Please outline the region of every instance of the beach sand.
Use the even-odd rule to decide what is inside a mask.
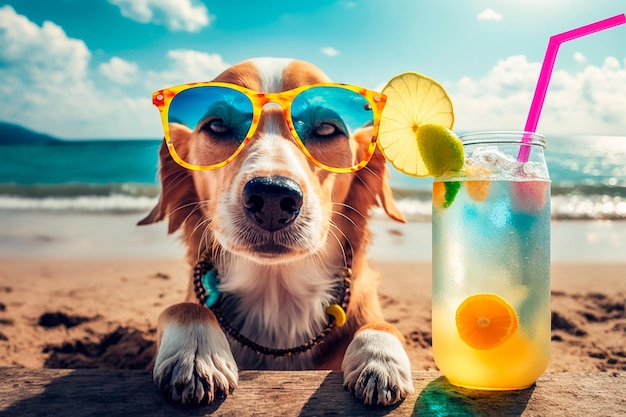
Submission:
[[[45,221],[33,213],[2,213],[0,233],[0,366],[75,368],[144,369],[149,365],[155,351],[155,326],[158,315],[166,307],[183,300],[186,292],[189,268],[182,260],[182,248],[174,237],[166,237],[164,225],[134,228],[138,215],[87,215],[49,214]],[[569,245],[569,250],[553,251],[551,282],[552,294],[552,359],[547,372],[626,371],[626,317],[624,313],[626,293],[626,260],[623,249],[624,224],[577,222],[567,224],[556,221],[553,225],[553,245]],[[374,245],[370,251],[372,267],[380,273],[380,297],[386,318],[397,325],[406,337],[409,356],[414,370],[437,370],[432,357],[430,319],[431,297],[430,226],[427,222],[402,225],[378,220],[373,222]],[[607,236],[613,236],[604,247],[597,242]],[[594,257],[593,250],[603,254]]]

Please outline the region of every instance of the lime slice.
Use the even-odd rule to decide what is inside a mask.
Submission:
[[[461,187],[461,183],[457,181],[450,182],[434,182],[433,185],[433,197],[432,195],[433,206],[437,208],[448,208],[453,202]]]
[[[420,126],[417,132],[416,137],[419,152],[429,175],[438,177],[449,171],[458,171],[463,167],[464,161],[464,152],[462,142],[454,132],[447,128],[441,125],[428,123]]]
[[[454,115],[452,103],[444,88],[440,84],[428,77],[414,72],[408,72],[399,75],[390,80],[382,91],[387,97],[386,104],[382,111],[378,137],[378,143],[382,152],[395,168],[409,175],[416,176],[437,176],[449,169],[448,165],[460,168],[463,162],[462,158],[458,159],[458,152],[451,152],[456,161],[441,163],[443,158],[432,160],[433,156],[439,154],[440,147],[456,149],[461,149],[461,157],[463,156],[461,143],[451,131],[432,132],[428,135],[420,135],[420,128],[426,125],[439,125],[443,128],[451,129],[454,122]],[[421,136],[430,138],[441,137],[440,141],[429,140],[420,147]],[[446,158],[450,155],[446,152]]]

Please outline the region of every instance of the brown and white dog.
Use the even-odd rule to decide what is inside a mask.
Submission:
[[[410,363],[403,345],[403,335],[392,325],[384,321],[377,295],[377,277],[367,265],[366,250],[369,243],[368,212],[373,206],[381,206],[392,219],[403,222],[404,218],[394,204],[388,183],[385,160],[378,149],[365,169],[352,173],[330,173],[312,164],[295,144],[281,110],[266,106],[254,137],[237,157],[225,167],[208,171],[194,171],[183,168],[172,159],[165,145],[160,148],[160,175],[162,191],[158,204],[140,224],[148,224],[168,218],[170,234],[182,228],[182,238],[187,247],[187,261],[193,266],[208,249],[217,254],[213,260],[220,276],[219,291],[233,301],[223,313],[236,331],[262,347],[285,348],[296,346],[320,333],[328,321],[326,307],[336,301],[337,272],[345,263],[347,244],[353,255],[350,295],[346,325],[335,326],[321,342],[299,354],[278,356],[259,353],[226,335],[212,311],[199,304],[191,280],[186,302],[169,307],[160,316],[158,322],[158,348],[152,378],[169,399],[184,403],[209,403],[236,389],[239,369],[294,370],[319,369],[343,370],[345,387],[366,404],[387,405],[397,403],[413,392]],[[286,59],[261,58],[243,62],[224,71],[215,80],[239,85],[261,92],[278,92],[329,80],[318,68],[305,62]],[[299,209],[289,211],[290,219],[284,227],[262,228],[246,210],[245,195],[251,182],[260,183],[254,190],[269,205],[277,195],[291,194]],[[193,131],[172,129],[171,135],[187,135],[184,140],[193,143]],[[265,192],[262,185],[266,178],[281,178]],[[178,152],[194,152],[191,147]]]

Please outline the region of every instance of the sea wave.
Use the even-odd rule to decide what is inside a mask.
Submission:
[[[160,186],[156,184],[128,183],[97,183],[67,182],[69,183],[51,184],[30,184],[26,185],[14,183],[0,183],[0,197],[19,197],[36,199],[57,198],[103,197],[119,196],[138,197],[155,197],[159,195],[160,190]]]
[[[23,210],[64,211],[98,213],[123,213],[146,212],[156,205],[160,191],[160,186],[153,184],[127,183],[113,183],[105,184],[72,182],[59,184],[33,184],[25,185],[13,183],[0,183],[0,210]]]
[[[553,194],[551,200],[551,215],[554,220],[626,220],[626,198],[618,196],[604,195],[583,195],[582,194]],[[414,199],[399,199],[396,203],[401,212],[404,214],[408,221],[431,221],[432,202],[429,195],[428,200]],[[378,218],[384,218],[386,215],[382,209],[376,209],[374,215]]]
[[[144,213],[150,211],[156,204],[158,200],[158,195],[132,195],[120,193],[104,195],[48,196],[44,197],[0,195],[0,210],[65,211],[99,214],[132,213]],[[626,220],[626,198],[608,195],[585,195],[573,193],[573,194],[554,194],[551,200],[552,218],[556,220]],[[427,222],[431,220],[431,208],[432,202],[429,193],[424,193],[418,198],[397,198],[396,203],[400,211],[404,214],[408,221],[415,222]],[[386,215],[382,209],[378,208],[371,214],[376,218],[385,219]]]
[[[626,186],[599,183],[587,184],[576,184],[567,182],[557,183],[551,183],[551,196],[558,196],[580,195],[585,196],[601,196],[620,197],[626,199]],[[415,188],[401,187],[393,187],[393,194],[396,199],[417,199],[421,200],[430,199],[432,193],[430,184],[426,187]]]
[[[113,194],[105,196],[92,195],[88,196],[62,197],[30,197],[4,196],[0,195],[0,210],[21,210],[44,211],[60,211],[83,212],[105,214],[145,212],[151,210],[157,202],[158,197],[137,196],[133,196],[121,194]]]

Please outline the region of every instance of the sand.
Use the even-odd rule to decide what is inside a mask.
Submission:
[[[155,325],[158,314],[166,307],[183,299],[186,289],[188,268],[182,260],[162,259],[8,258],[0,258],[0,366],[70,368],[145,369],[155,352]],[[556,263],[552,269],[552,360],[547,372],[626,370],[626,320],[624,309],[626,290],[625,265],[618,263]],[[428,262],[374,260],[371,265],[381,273],[380,295],[386,318],[397,325],[406,336],[408,353],[414,370],[437,370],[431,351],[430,310],[431,267]]]
[[[155,349],[155,326],[158,315],[165,307],[184,300],[189,268],[182,260],[183,248],[175,236],[167,236],[165,223],[144,227],[135,226],[142,213],[107,213],[21,210],[0,212],[0,366],[76,368],[143,369],[151,362]],[[569,222],[552,222],[552,359],[548,372],[626,370],[626,317],[624,311],[626,289],[626,222],[589,221]],[[380,296],[386,318],[397,325],[406,336],[408,353],[414,370],[435,370],[436,366],[432,358],[430,320],[431,296],[431,225],[427,222],[393,223],[376,216],[371,223],[374,239],[369,255],[372,265],[380,274]]]

